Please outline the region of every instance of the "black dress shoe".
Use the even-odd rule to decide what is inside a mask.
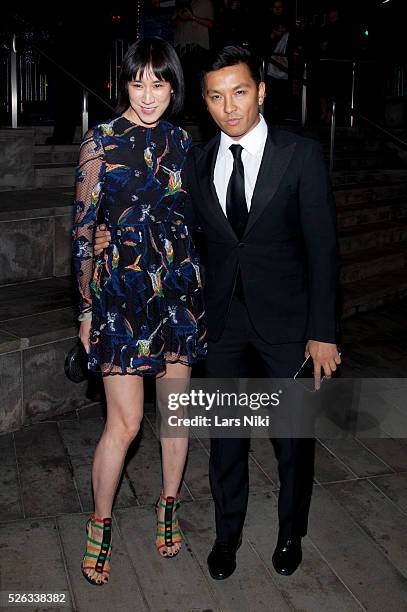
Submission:
[[[273,565],[275,569],[279,574],[288,576],[294,573],[302,561],[301,537],[292,537],[291,538],[279,539],[272,558]]]
[[[228,578],[233,573],[236,568],[236,552],[241,543],[241,539],[237,546],[216,542],[215,543],[208,557],[207,561],[209,572],[212,578],[218,580],[222,580]]]

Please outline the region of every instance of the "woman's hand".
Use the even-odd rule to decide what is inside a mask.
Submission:
[[[83,320],[85,321],[81,321],[79,331],[79,337],[84,347],[87,354],[89,354],[90,347],[89,340],[90,333],[92,320]]]

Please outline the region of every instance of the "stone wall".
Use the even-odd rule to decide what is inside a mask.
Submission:
[[[20,188],[19,189],[34,187],[35,182],[34,157],[34,130],[27,128],[20,128],[16,129],[0,129],[0,189]]]
[[[63,367],[66,353],[77,341],[77,331],[72,308],[66,308],[54,312],[41,315],[33,315],[0,323],[0,433],[17,430],[23,425],[39,421],[45,418],[53,418],[64,413],[85,406],[93,401],[87,397],[88,382],[76,384],[69,381],[65,375]]]
[[[0,210],[0,285],[30,281],[56,276],[57,277],[69,275],[71,268],[71,238],[70,234],[72,225],[72,204],[66,205],[59,200],[53,201],[51,194],[47,207],[30,207],[30,199],[34,199],[36,195],[36,190],[24,192],[23,196],[26,201],[27,208],[21,208],[21,200],[19,206],[11,210]]]

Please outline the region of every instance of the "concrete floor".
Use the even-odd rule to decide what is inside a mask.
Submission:
[[[56,420],[39,423],[0,437],[1,476],[0,501],[0,544],[1,608],[13,610],[7,603],[8,593],[66,593],[66,604],[32,605],[29,609],[97,611],[212,611],[251,612],[296,610],[318,612],[363,610],[387,612],[407,610],[407,439],[376,439],[318,440],[316,456],[316,474],[308,535],[303,541],[304,560],[297,572],[289,578],[275,574],[271,561],[277,535],[277,502],[278,482],[275,459],[269,439],[252,439],[250,458],[251,492],[242,548],[238,552],[238,569],[227,581],[217,582],[208,577],[206,558],[214,539],[214,516],[208,480],[208,441],[192,438],[182,494],[184,501],[180,511],[180,521],[186,542],[179,556],[170,560],[159,558],[154,545],[155,521],[153,506],[161,485],[159,444],[155,435],[153,406],[147,405],[142,434],[129,455],[114,507],[112,572],[109,584],[99,589],[91,586],[80,575],[80,562],[85,542],[85,517],[92,508],[90,476],[93,453],[103,427],[103,409],[96,405],[64,415]],[[345,375],[404,378],[407,370],[405,314],[407,305],[406,301],[348,320],[344,324]]]

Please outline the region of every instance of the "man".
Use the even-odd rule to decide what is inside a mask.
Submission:
[[[313,359],[316,384],[320,383],[321,371],[329,378],[341,360],[336,346],[336,311],[337,251],[334,204],[320,145],[313,141],[268,126],[258,111],[265,97],[265,85],[261,81],[256,63],[248,51],[239,47],[229,46],[209,60],[203,75],[203,93],[208,110],[221,132],[205,146],[194,148],[189,160],[187,175],[193,210],[207,238],[207,274],[206,285],[208,340],[207,377],[239,378],[247,375],[249,348],[254,349],[262,362],[267,377],[291,378],[302,364],[305,353]],[[236,552],[240,544],[248,497],[248,439],[213,438],[211,442],[210,481],[215,504],[216,540],[208,559],[209,574],[216,579],[224,579],[232,574],[236,566]],[[284,575],[292,574],[302,560],[301,539],[306,533],[313,478],[313,440],[287,438],[274,440],[280,475],[279,511],[279,538],[272,558],[276,571]],[[96,242],[106,247],[105,234],[98,232]]]
[[[214,12],[212,0],[191,0],[184,2],[178,2],[178,5],[176,17],[175,38],[174,42],[182,54],[188,46],[193,47],[197,46],[204,50],[208,50],[210,45],[210,39],[209,30],[213,27],[214,21]]]
[[[186,92],[186,107],[190,113],[193,110],[196,114],[200,109],[200,100],[199,85],[197,76],[202,66],[205,57],[210,47],[210,32],[214,25],[214,9],[212,0],[183,0],[177,2],[177,10],[175,23],[174,44],[180,58],[184,72],[185,80],[188,84],[188,89]]]

